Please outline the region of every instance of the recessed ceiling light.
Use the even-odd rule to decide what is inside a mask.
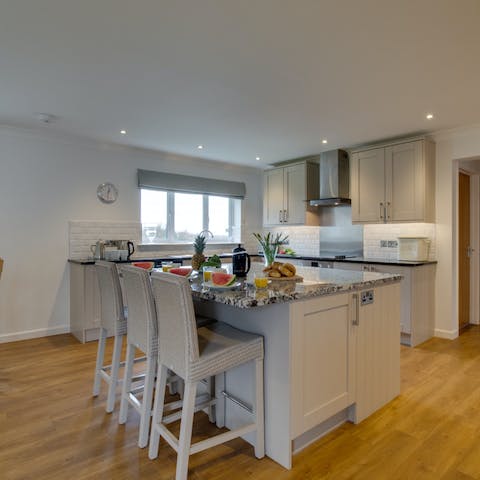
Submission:
[[[127,131],[126,133],[126,130],[122,130],[119,132],[123,135],[126,135]]]
[[[261,157],[257,156],[255,159],[258,161],[262,160],[261,159]]]
[[[198,145],[197,148],[201,150],[202,149],[204,148],[203,145]]]
[[[434,118],[433,114],[429,113],[426,115],[426,118],[430,120]]]
[[[328,143],[327,139],[323,139],[322,142],[322,144],[327,144]]]

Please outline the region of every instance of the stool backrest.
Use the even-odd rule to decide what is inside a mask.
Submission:
[[[150,279],[150,276],[147,270],[133,266],[121,266],[120,270],[123,280],[123,290],[128,311],[127,333],[129,343],[132,343],[144,352],[148,354],[156,352],[158,347],[157,328],[157,318]]]
[[[102,261],[97,261],[95,264],[100,294],[101,306],[101,326],[111,331],[116,335],[121,335],[126,333],[126,320],[124,314],[124,306],[118,272],[115,263]]]
[[[151,274],[152,288],[157,310],[159,346],[159,361],[169,367],[176,373],[185,377],[188,371],[189,364],[198,360],[199,350],[196,322],[190,285],[186,278],[168,273],[156,272]]]

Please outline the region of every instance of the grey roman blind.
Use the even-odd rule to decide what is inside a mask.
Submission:
[[[197,177],[138,169],[138,187],[146,189],[173,191],[188,193],[205,194],[243,199],[245,196],[245,184],[241,182],[228,181],[201,177]]]

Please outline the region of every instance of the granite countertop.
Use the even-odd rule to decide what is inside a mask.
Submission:
[[[238,282],[235,288],[222,290],[204,287],[201,277],[192,278],[192,292],[194,299],[212,301],[234,306],[240,308],[247,308],[258,307],[278,303],[284,303],[303,299],[380,286],[385,284],[398,282],[402,279],[402,275],[392,274],[384,274],[373,272],[361,272],[332,269],[325,269],[314,267],[297,267],[297,274],[304,278],[304,282],[284,281],[272,281],[267,289],[255,289],[252,284],[254,273],[262,270],[262,265],[253,265],[247,278]]]

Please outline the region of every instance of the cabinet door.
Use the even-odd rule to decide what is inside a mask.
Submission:
[[[385,149],[386,183],[386,191],[387,221],[423,221],[425,217],[425,174],[423,148],[423,140],[411,142],[392,146]]]
[[[306,197],[306,164],[299,164],[284,168],[284,197],[285,223],[290,224],[304,224],[306,207],[305,203]]]
[[[355,337],[356,327],[352,325],[351,312],[351,295],[345,294],[336,296],[324,297],[306,302],[300,302],[292,305],[295,319],[292,323],[292,433],[294,438],[354,403],[355,399]]]
[[[380,148],[354,153],[351,158],[351,184],[352,218],[352,222],[384,222],[385,182],[385,148]]]
[[[283,200],[284,196],[284,168],[277,168],[279,169],[274,169],[264,172],[264,225],[277,225],[282,223],[284,204]]]
[[[387,403],[400,393],[400,284],[392,284],[373,289],[373,302],[362,305],[361,299],[363,292],[358,292],[360,303],[358,307],[359,322],[357,334],[356,389],[355,423],[358,423]]]

